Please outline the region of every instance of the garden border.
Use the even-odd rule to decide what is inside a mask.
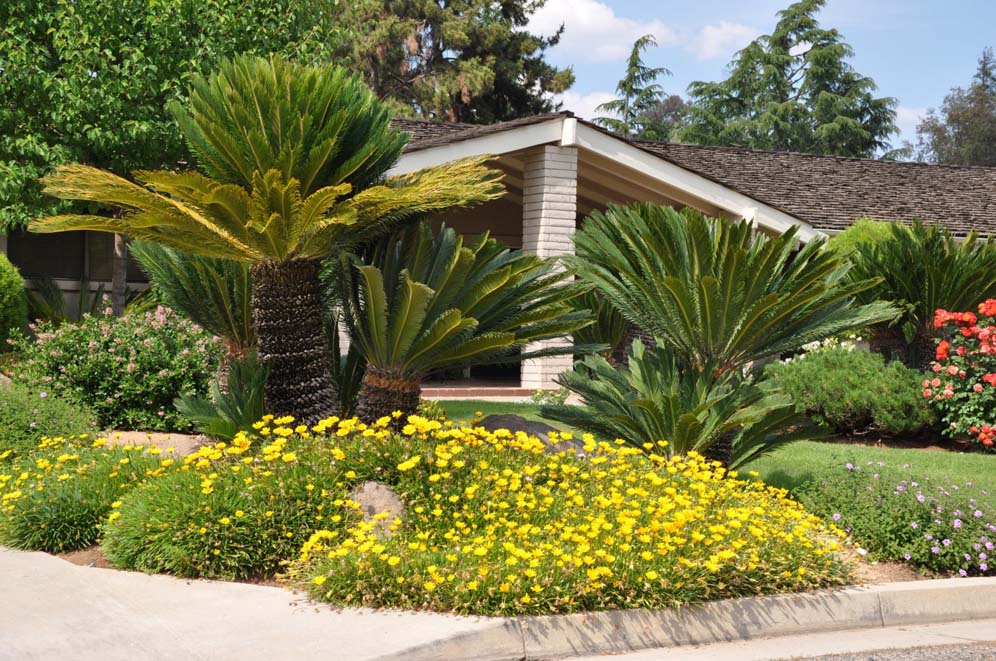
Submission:
[[[504,618],[494,618],[494,626],[406,649],[402,652],[379,657],[380,661],[469,661],[482,658],[482,653],[494,661],[524,661],[637,651],[643,649],[737,641],[799,634],[947,622],[996,617],[996,577],[944,579],[850,587],[840,590],[752,597],[711,602],[693,607],[659,611],[637,610],[606,611],[568,615]]]

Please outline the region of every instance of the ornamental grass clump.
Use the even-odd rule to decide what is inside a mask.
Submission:
[[[375,521],[362,522],[347,529],[317,529],[303,546],[288,576],[308,587],[313,598],[341,605],[419,609],[488,615],[546,614],[620,608],[662,608],[720,598],[809,589],[843,583],[848,573],[835,556],[840,531],[807,512],[784,491],[742,479],[695,453],[667,460],[654,448],[639,449],[583,437],[587,458],[545,453],[541,442],[524,434],[456,426],[412,416],[399,436],[367,436],[363,448],[381,463],[391,456],[401,460],[381,476],[402,495],[408,512],[390,525],[392,536],[374,534]],[[330,441],[369,434],[369,428],[351,421],[327,428]]]
[[[169,476],[149,483],[122,499],[118,518],[106,525],[103,547],[107,557],[116,567],[191,577],[242,579],[274,575],[284,561],[292,559],[308,536],[316,529],[339,530],[356,521],[356,506],[345,498],[346,486],[355,475],[342,461],[345,456],[340,448],[316,443],[305,426],[289,427],[293,419],[268,416],[259,427],[260,435],[239,434],[230,443],[220,442],[187,456]]]
[[[103,447],[107,439],[98,439],[89,447],[80,447],[59,437],[43,440],[35,454],[0,468],[0,544],[22,549],[51,552],[69,551],[96,545],[101,533],[101,522],[106,518],[115,519],[119,500],[129,489],[148,479],[160,476],[167,471],[173,459],[161,457],[161,450],[139,446]]]
[[[848,532],[875,557],[885,560],[907,562],[921,569],[953,575],[996,575],[996,563],[993,559],[996,540],[996,495],[971,483],[957,484],[932,482],[929,478],[919,478],[908,464],[899,469],[881,462],[868,462],[862,465],[846,462],[825,479],[814,481],[802,489],[801,498],[810,510],[821,514]]]
[[[43,438],[63,437],[70,443],[80,442],[78,436],[92,430],[96,425],[96,417],[84,407],[71,403],[49,394],[46,390],[33,390],[19,384],[0,385],[0,440],[0,465],[36,451]]]

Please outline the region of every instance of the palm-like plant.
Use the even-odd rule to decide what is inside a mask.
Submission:
[[[224,340],[227,358],[240,357],[256,347],[256,336],[252,321],[250,268],[247,263],[191,255],[153,243],[135,242],[128,249],[150,280],[160,301]]]
[[[846,278],[848,266],[844,257],[822,249],[823,241],[813,241],[799,249],[795,228],[772,238],[756,231],[751,223],[706,218],[697,212],[650,204],[633,204],[591,214],[575,237],[576,256],[568,262],[629,320],[697,371],[709,367],[723,374],[760,358],[798,349],[803,345],[843,331],[893,319],[898,312],[888,303],[876,301],[857,306],[854,297],[876,284],[877,279]]]
[[[716,444],[727,443],[733,447],[731,457],[717,457],[733,468],[788,442],[813,436],[813,427],[797,414],[791,399],[781,393],[764,391],[752,383],[739,371],[727,372],[714,379],[711,370],[691,370],[663,352],[645,350],[641,341],[635,340],[625,366],[614,367],[601,356],[590,356],[559,378],[560,383],[583,398],[584,406],[548,405],[541,408],[542,415],[591,433],[602,439],[621,439],[648,452],[670,457],[695,451],[710,457]]]
[[[623,348],[632,328],[632,324],[598,292],[593,290],[585,293],[572,300],[576,310],[590,310],[593,315],[593,324],[574,332],[573,338],[576,343],[583,345],[593,345],[602,344],[607,347],[599,353],[612,363]]]
[[[33,221],[32,231],[92,230],[118,233],[205,257],[229,259],[252,264],[252,306],[260,357],[270,371],[265,394],[270,411],[312,421],[333,413],[336,398],[327,360],[318,273],[319,260],[412,214],[492,199],[503,192],[496,172],[486,169],[479,158],[388,179],[383,176],[399,156],[407,138],[389,127],[389,112],[357,78],[336,67],[304,67],[273,58],[239,57],[222,65],[216,75],[193,80],[189,112],[175,105],[171,108],[205,176],[195,172],[135,172],[137,184],[110,173],[82,165],[64,166],[44,180],[46,192],[61,198],[99,203],[122,210],[113,217],[81,214],[55,216]]]
[[[406,415],[417,411],[423,377],[434,369],[510,361],[574,352],[573,346],[521,351],[527,344],[568,335],[591,322],[591,312],[574,310],[570,300],[584,292],[588,286],[570,279],[570,274],[551,261],[508,249],[484,234],[467,247],[455,230],[444,226],[436,236],[425,221],[381,241],[362,258],[355,255],[344,257],[341,278],[344,299],[350,311],[352,341],[360,346],[367,363],[357,409],[359,417],[372,420],[399,410]]]
[[[873,329],[872,345],[885,353],[895,353],[912,367],[920,367],[933,358],[933,315],[938,308],[953,310],[971,310],[981,301],[996,295],[996,244],[991,237],[980,241],[973,232],[962,240],[957,239],[946,229],[936,226],[926,226],[918,222],[909,227],[895,222],[886,238],[859,243],[850,257],[853,264],[850,276],[856,280],[878,277],[878,284],[859,293],[858,299],[867,302],[878,300],[891,301],[901,306],[903,313],[896,322],[890,325],[880,324]]]

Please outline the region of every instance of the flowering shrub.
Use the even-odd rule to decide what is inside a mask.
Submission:
[[[101,438],[93,442],[93,447],[79,447],[62,438],[44,439],[33,456],[22,458],[0,469],[0,543],[17,548],[54,552],[68,551],[91,546],[97,542],[100,532],[100,523],[118,504],[117,499],[130,488],[151,476],[161,475],[171,463],[171,459],[161,460],[159,449],[134,446],[111,448],[102,447],[106,440]],[[0,448],[0,455],[10,451]]]
[[[7,453],[7,462],[35,450],[44,437],[61,437],[70,438],[88,431],[96,424],[96,417],[84,408],[52,396],[46,391],[33,391],[18,384],[9,384],[0,388],[0,454]]]
[[[989,299],[978,306],[978,312],[951,312],[941,309],[935,312],[934,325],[941,335],[936,348],[935,360],[932,364],[934,376],[922,380],[922,396],[933,403],[941,415],[946,433],[951,436],[972,436],[984,447],[992,448],[996,437],[996,299]]]
[[[23,337],[15,342],[24,359],[15,376],[15,380],[92,408],[103,428],[177,431],[189,426],[173,409],[173,399],[182,394],[204,392],[212,375],[218,349],[217,341],[197,326],[163,306],[154,311],[121,317],[85,315],[79,323],[57,326],[43,321],[34,327],[35,339]]]
[[[290,574],[308,586],[314,598],[344,605],[425,609],[494,615],[560,613],[606,608],[661,607],[741,595],[806,589],[843,582],[847,573],[834,557],[835,530],[807,512],[784,491],[737,479],[697,455],[666,461],[659,455],[583,437],[590,459],[545,454],[541,442],[523,435],[456,427],[412,416],[401,437],[368,438],[364,448],[373,456],[401,458],[393,475],[384,475],[403,495],[408,509],[403,521],[394,520],[390,539],[375,536],[372,522],[360,523],[344,533],[336,529],[316,531],[304,546]],[[408,450],[399,456],[392,447]]]
[[[996,496],[969,483],[961,485],[941,485],[911,475],[908,464],[898,471],[880,461],[862,466],[847,463],[826,479],[813,482],[801,494],[808,508],[829,518],[852,534],[858,542],[876,556],[884,559],[907,562],[927,570],[962,575],[996,575],[996,563],[993,558],[996,535]]]
[[[242,432],[231,442],[207,446],[184,459],[181,466],[163,479],[151,481],[124,497],[116,519],[107,524],[103,545],[107,558],[118,567],[149,572],[167,572],[181,576],[235,579],[272,575],[283,562],[294,557],[303,542],[317,528],[339,529],[356,518],[355,506],[343,497],[346,469],[333,452],[308,439],[295,438],[290,448],[283,433],[292,431],[278,423],[274,440],[251,452],[251,440]],[[307,434],[307,427],[299,427],[301,434]]]

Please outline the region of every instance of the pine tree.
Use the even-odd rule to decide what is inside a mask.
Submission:
[[[836,29],[821,28],[815,15],[825,4],[825,0],[800,0],[779,13],[779,20],[772,34],[759,37],[737,53],[729,67],[730,77],[720,82],[694,82],[689,86],[690,104],[679,139],[684,142],[858,157],[870,157],[889,148],[887,138],[895,131],[895,99],[874,96],[877,87],[872,78],[858,74],[847,61],[854,53]]]
[[[658,46],[654,36],[649,34],[641,37],[634,42],[627,64],[626,74],[616,85],[617,99],[598,105],[596,111],[612,114],[595,118],[595,122],[621,136],[651,140],[667,141],[670,137],[674,121],[667,111],[675,105],[672,99],[681,97],[668,97],[663,88],[657,81],[660,77],[672,75],[665,67],[648,67],[643,63],[642,54],[647,48]]]

